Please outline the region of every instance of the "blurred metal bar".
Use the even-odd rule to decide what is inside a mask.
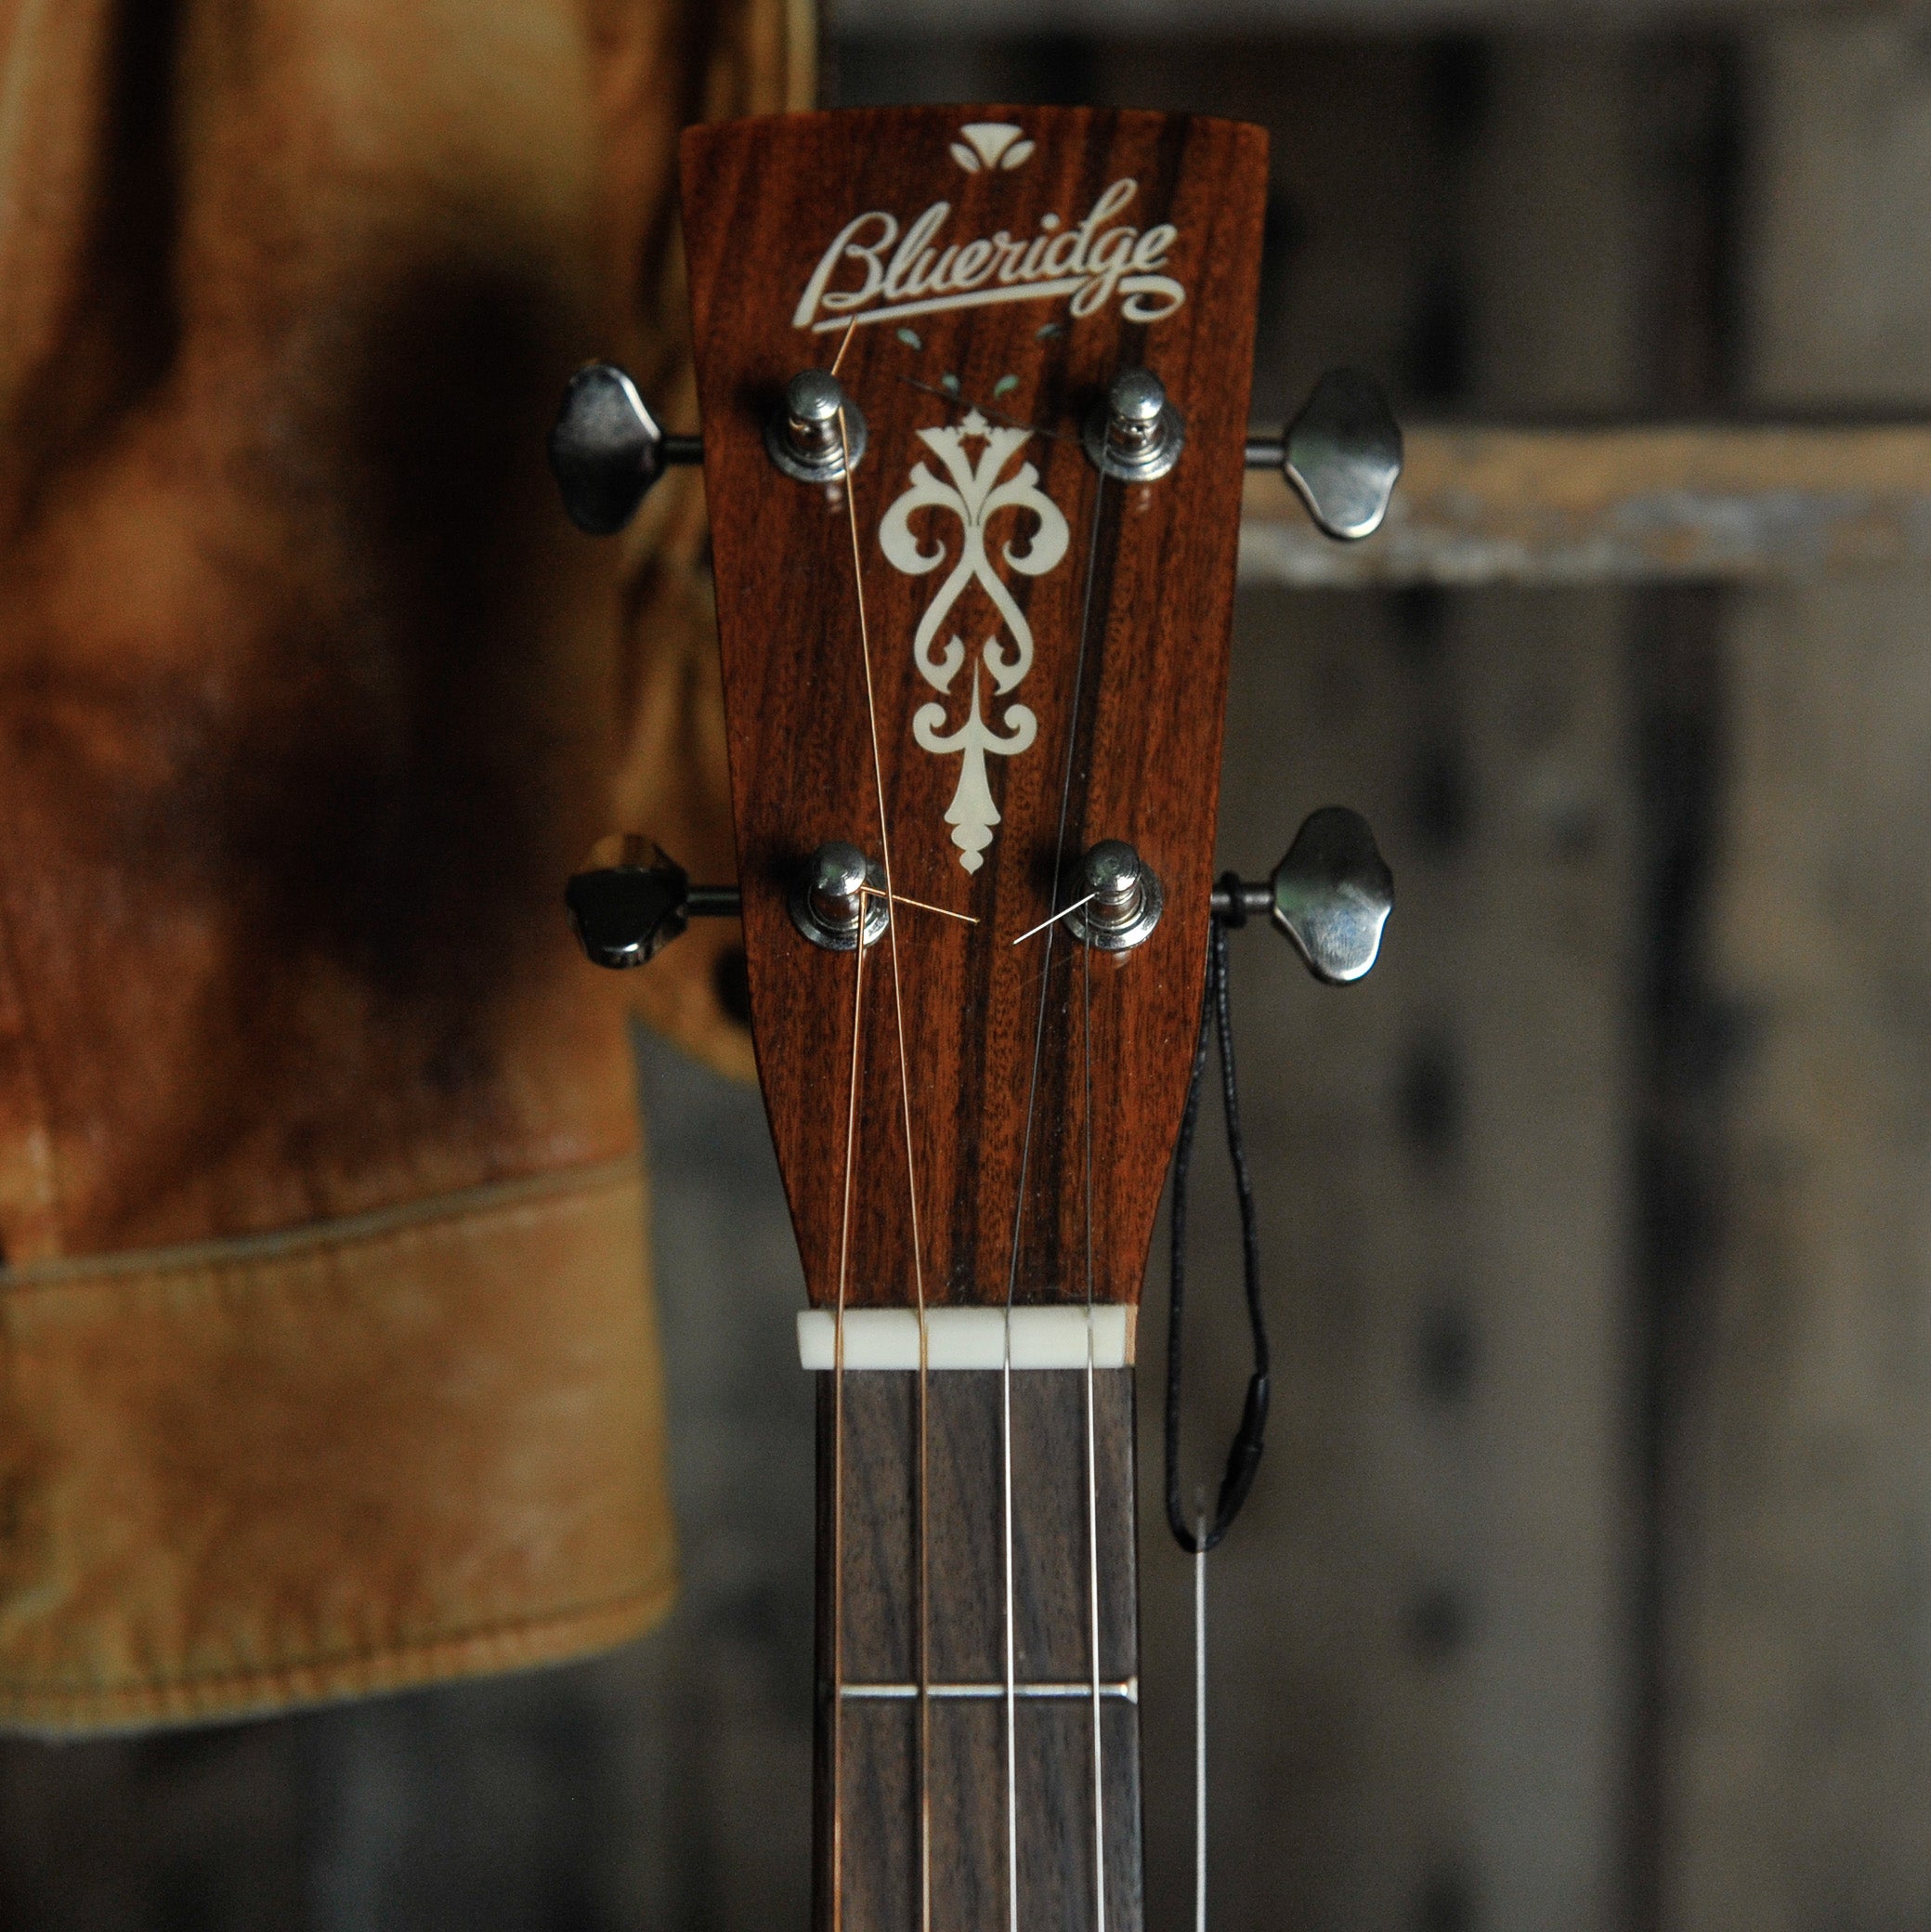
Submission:
[[[1861,425],[1676,424],[1565,428],[1416,425],[1407,430],[1407,463],[1381,531],[1358,544],[1338,544],[1321,535],[1278,475],[1253,473],[1246,480],[1240,554],[1242,584],[1333,587],[1686,581],[1800,582],[1840,573],[1931,565],[1931,422]]]

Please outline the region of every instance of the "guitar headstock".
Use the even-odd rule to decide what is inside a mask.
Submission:
[[[1246,421],[1267,160],[1263,134],[1228,122],[1072,109],[930,109],[804,115],[691,130],[683,141],[684,205],[740,884],[700,890],[645,840],[617,844],[568,888],[580,940],[603,964],[640,964],[703,910],[741,912],[759,1073],[814,1306],[799,1329],[819,1391],[819,1923],[832,1932],[980,1919],[985,1899],[1044,1899],[1055,1925],[1140,1925],[1132,1504],[1132,1323],[1156,1208],[1196,1064],[1210,923],[1266,915],[1322,980],[1352,981],[1375,960],[1391,885],[1365,824],[1337,808],[1315,814],[1267,881],[1211,878],[1243,467],[1277,464],[1333,536],[1370,533],[1400,468],[1400,433],[1366,378],[1330,377],[1281,438],[1249,438]],[[665,464],[695,452],[661,431],[622,373],[600,365],[576,379],[551,448],[568,505],[587,529],[618,527]],[[1236,1507],[1258,1458],[1267,1378],[1259,1363],[1221,1508]],[[1064,1798],[1089,1778],[1089,1830]]]
[[[620,529],[667,465],[704,459],[712,521],[741,887],[700,886],[642,836],[609,839],[565,894],[578,939],[598,965],[639,966],[703,914],[743,914],[760,1070],[815,1304],[841,1309],[1106,1307],[1077,1329],[1128,1361],[1141,1264],[1179,1111],[1207,922],[1266,912],[1319,978],[1339,985],[1369,970],[1390,903],[1389,877],[1365,823],[1337,807],[1313,815],[1269,881],[1208,881],[1241,466],[1278,467],[1330,537],[1354,542],[1377,528],[1402,464],[1402,435],[1372,377],[1333,372],[1279,438],[1243,433],[1266,153],[1259,131],[1219,121],[1062,108],[806,114],[691,131],[684,141],[685,221],[705,438],[666,434],[622,370],[595,363],[571,381],[550,445],[565,507],[593,535]],[[946,1318],[952,1366],[1011,1346],[1014,1326]],[[878,1316],[884,1358],[925,1362],[925,1328]],[[1041,1358],[1093,1356],[1069,1330]],[[874,1067],[889,994],[890,1078]],[[842,1133],[825,1108],[842,1065]]]
[[[691,130],[683,141],[684,195],[753,1027],[765,1097],[815,1305],[886,1305],[1085,1301],[1111,1303],[1134,1303],[1192,1056],[1205,952],[1265,172],[1265,136],[1231,123],[1066,109],[823,113]],[[812,855],[837,844],[859,849],[895,903],[873,896],[863,992],[854,952],[813,941]],[[1109,934],[1101,900],[1022,939],[1089,892],[1092,877],[1133,905]],[[857,1015],[857,1106],[848,1122]]]

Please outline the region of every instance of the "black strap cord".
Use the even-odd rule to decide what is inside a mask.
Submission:
[[[1253,1191],[1240,1122],[1232,1028],[1225,926],[1245,924],[1236,874],[1229,873],[1220,882],[1230,910],[1212,919],[1202,1013],[1188,1094],[1174,1158],[1170,1225],[1169,1314],[1166,1400],[1166,1507],[1170,1530],[1182,1550],[1193,1555],[1213,1548],[1223,1538],[1252,1487],[1263,1450],[1270,1395],[1270,1356],[1259,1289],[1259,1243]],[[1241,1221],[1244,1283],[1254,1359],[1241,1419],[1231,1442],[1211,1522],[1203,1528],[1185,1515],[1180,1493],[1180,1450],[1187,1199],[1193,1145],[1210,1033],[1218,1038],[1225,1128]]]

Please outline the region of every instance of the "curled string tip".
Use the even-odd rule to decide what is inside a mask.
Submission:
[[[1016,937],[1010,944],[1015,946],[1043,931],[1057,921],[1078,910],[1098,895],[1097,892],[1091,892],[1044,920]]]

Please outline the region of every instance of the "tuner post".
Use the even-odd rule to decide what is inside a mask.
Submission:
[[[1165,903],[1159,879],[1129,842],[1117,840],[1102,840],[1080,859],[1076,887],[1082,899],[1068,915],[1067,924],[1076,939],[1099,950],[1125,952],[1142,944],[1157,925]]]
[[[1081,436],[1089,457],[1102,473],[1129,482],[1148,482],[1164,476],[1175,466],[1184,443],[1184,424],[1158,378],[1149,370],[1135,367],[1117,375],[1103,399],[1088,417]]]
[[[778,469],[798,480],[816,484],[837,483],[845,476],[847,453],[853,469],[863,460],[868,431],[862,412],[836,379],[827,372],[809,369],[794,376],[787,386],[784,400],[766,424],[766,450]]]
[[[810,942],[830,951],[856,951],[862,924],[865,946],[876,945],[885,934],[891,920],[882,868],[849,842],[832,841],[820,845],[806,858],[789,897],[789,907],[794,924]]]

